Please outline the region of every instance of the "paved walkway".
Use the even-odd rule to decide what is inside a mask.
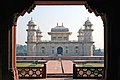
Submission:
[[[47,62],[46,66],[46,70],[47,74],[62,74],[62,71],[61,62],[57,60],[51,60]]]
[[[73,65],[72,61],[68,60],[51,60],[47,62],[46,67],[47,71],[46,69],[47,72],[45,72],[49,75],[50,74],[55,74],[54,76],[58,74],[72,74],[73,72]],[[56,78],[48,78],[50,77],[46,78],[46,80],[73,80],[73,78],[71,77],[65,78],[67,77],[63,78],[64,77]],[[53,76],[54,75],[52,75],[52,76]]]
[[[73,62],[69,60],[62,60],[63,69],[65,74],[73,74]]]
[[[52,60],[48,61],[46,66],[47,70],[46,69],[48,75],[49,74],[65,74],[63,73],[67,74],[69,73],[72,74],[73,72],[73,62],[69,60],[60,60],[62,61],[58,60]]]

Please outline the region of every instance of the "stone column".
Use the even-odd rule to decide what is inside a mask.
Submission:
[[[16,68],[16,25],[13,25],[12,28],[12,67],[15,68]]]
[[[8,50],[9,48],[8,59],[8,65],[9,63],[8,67],[9,65],[8,69],[9,73],[7,74],[9,74],[8,78],[11,80],[18,80],[18,75],[16,65],[16,28],[17,18],[20,16],[18,14],[14,14],[14,15],[10,17],[10,21],[9,26],[10,24],[9,28],[10,26],[9,33],[8,38],[9,36],[8,41],[8,48],[9,46]]]

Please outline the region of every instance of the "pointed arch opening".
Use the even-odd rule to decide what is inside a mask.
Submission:
[[[62,47],[58,47],[57,50],[57,54],[61,54],[62,56],[63,52],[63,48]],[[37,2],[35,2],[36,6],[38,3],[38,5],[42,3]],[[43,3],[41,4],[43,5],[48,4],[50,3]],[[57,5],[61,4],[59,5],[63,4],[62,5],[65,3],[60,3]],[[80,3],[83,4],[85,3]],[[55,3],[51,3],[53,4]],[[77,4],[76,2],[75,4]],[[81,51],[82,51],[82,50],[81,49]],[[77,52],[78,52],[78,51],[77,50]],[[51,5],[51,4],[50,4],[50,5]]]
[[[57,50],[57,54],[58,54],[62,55],[63,53],[63,48],[62,47],[58,47]]]

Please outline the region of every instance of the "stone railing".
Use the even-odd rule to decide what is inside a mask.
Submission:
[[[75,63],[74,65],[73,63],[73,79],[104,79],[104,67],[76,67]]]
[[[63,60],[104,60],[104,56],[16,56],[17,61],[20,60],[58,60],[60,58]]]
[[[19,79],[39,79],[46,78],[46,65],[45,63],[43,67],[17,67]]]

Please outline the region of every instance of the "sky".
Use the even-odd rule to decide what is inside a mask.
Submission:
[[[51,36],[47,33],[51,31],[51,28],[53,28],[57,26],[57,22],[59,26],[63,23],[64,27],[69,28],[69,31],[73,33],[71,34],[69,39],[72,40],[78,40],[78,31],[80,28],[84,29],[84,27],[83,25],[88,18],[89,18],[90,22],[93,24],[92,29],[94,29],[94,31],[92,32],[94,44],[97,47],[95,48],[99,48],[104,49],[104,31],[103,22],[100,16],[95,16],[95,14],[93,13],[89,13],[87,9],[86,10],[85,6],[79,5],[70,5],[54,6],[56,5],[52,6],[48,6],[42,5],[44,6],[36,6],[32,12],[31,13],[27,13],[27,11],[22,17],[21,15],[18,19],[17,26],[16,32],[17,30],[16,39],[16,44],[19,44],[26,45],[27,37],[27,33],[26,29],[28,29],[27,23],[28,25],[28,23],[31,19],[32,18],[34,22],[37,26],[36,25],[36,30],[39,26],[39,28],[42,32],[43,38],[42,36],[42,40],[50,40],[51,38]]]

